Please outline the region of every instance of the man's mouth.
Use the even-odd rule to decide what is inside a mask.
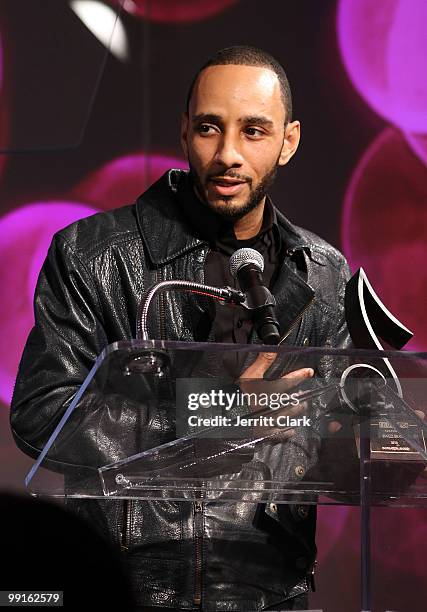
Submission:
[[[208,180],[213,186],[213,191],[220,195],[225,196],[229,196],[234,195],[240,192],[243,188],[247,181],[230,177],[213,177]]]

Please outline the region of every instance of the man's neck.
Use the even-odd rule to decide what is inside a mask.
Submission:
[[[263,218],[265,202],[265,196],[261,203],[254,209],[241,218],[235,221],[234,226],[234,232],[238,240],[242,240],[249,239],[257,235],[261,229],[263,222]]]

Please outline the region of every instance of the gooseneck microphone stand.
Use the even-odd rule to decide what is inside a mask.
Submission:
[[[143,298],[140,305],[137,318],[137,338],[144,340],[149,340],[148,327],[148,315],[151,303],[158,293],[173,290],[181,292],[187,292],[204,296],[219,300],[226,304],[240,305],[246,300],[246,295],[241,291],[228,287],[220,288],[184,280],[171,280],[169,281],[162,281],[152,286],[151,288]]]

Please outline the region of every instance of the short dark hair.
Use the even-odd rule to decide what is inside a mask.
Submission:
[[[285,123],[292,121],[292,99],[290,87],[286,74],[281,64],[272,56],[268,53],[258,48],[245,45],[238,45],[225,48],[218,51],[200,68],[193,79],[188,92],[186,103],[186,108],[188,113],[190,102],[194,89],[197,80],[202,71],[211,66],[224,65],[239,65],[256,66],[268,68],[274,72],[277,76],[280,84],[281,94],[285,110]]]

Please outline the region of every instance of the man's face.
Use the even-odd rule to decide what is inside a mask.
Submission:
[[[299,139],[299,122],[289,123],[285,131],[285,111],[277,75],[269,69],[261,67],[234,65],[210,66],[200,74],[193,92],[188,113],[183,116],[181,137],[184,151],[187,155],[198,196],[217,213],[232,219],[240,218],[263,202],[268,188],[274,179],[277,166],[286,164],[296,149]]]

